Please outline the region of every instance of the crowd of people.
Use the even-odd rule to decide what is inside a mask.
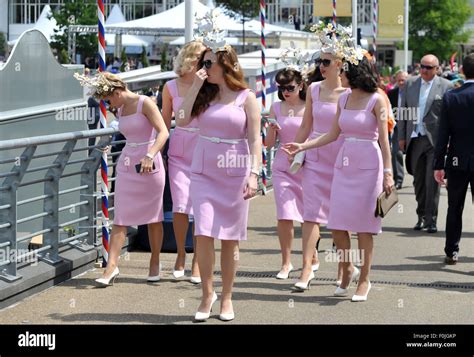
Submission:
[[[330,229],[335,246],[343,258],[351,256],[351,234],[357,235],[361,260],[358,268],[351,259],[341,259],[338,266],[335,296],[348,297],[351,284],[358,281],[351,301],[366,301],[371,287],[370,272],[374,249],[374,237],[382,232],[382,218],[374,214],[378,197],[384,192],[388,195],[404,184],[404,152],[407,170],[414,178],[418,220],[413,229],[435,233],[440,188],[446,177],[456,183],[448,186],[448,210],[446,264],[457,263],[462,221],[461,216],[468,183],[474,184],[474,147],[469,138],[474,126],[468,112],[474,97],[474,53],[464,58],[463,69],[467,80],[461,88],[452,91],[453,83],[437,75],[440,61],[430,53],[421,59],[419,75],[411,75],[399,70],[394,77],[395,87],[386,92],[371,55],[346,39],[345,29],[316,28],[322,44],[312,72],[302,65],[297,52],[281,57],[286,66],[276,76],[280,101],[271,105],[267,142],[270,147],[279,145],[272,168],[278,234],[283,262],[275,278],[287,280],[294,267],[290,260],[295,222],[302,224],[302,271],[294,288],[303,291],[309,288],[319,267],[318,248],[321,224]],[[185,274],[186,253],[184,248],[189,216],[194,215],[194,255],[192,263],[191,282],[202,285],[201,302],[194,317],[196,321],[208,320],[213,305],[218,299],[213,282],[216,240],[221,242],[222,291],[220,295],[220,320],[229,321],[235,317],[232,301],[232,290],[239,259],[239,241],[246,241],[249,199],[256,195],[261,162],[261,116],[255,93],[248,88],[235,50],[230,46],[215,42],[212,36],[193,41],[183,47],[174,62],[177,79],[167,82],[161,94],[161,112],[157,106],[157,101],[131,92],[123,81],[113,74],[101,72],[92,83],[95,97],[103,99],[118,110],[119,129],[128,140],[118,161],[115,194],[115,212],[108,263],[102,277],[95,281],[102,286],[110,286],[119,274],[118,258],[128,226],[147,224],[151,249],[148,282],[161,280],[160,252],[163,239],[163,195],[166,169],[169,176],[173,207],[173,222],[178,252],[173,271],[174,279],[182,279]],[[167,164],[163,160],[162,152],[170,131],[173,116],[177,124],[170,137]],[[292,170],[292,163],[301,152],[305,153],[304,164],[299,171]]]

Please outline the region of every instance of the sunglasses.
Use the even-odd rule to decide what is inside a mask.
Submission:
[[[433,66],[425,65],[421,64],[420,67],[422,69],[431,70],[437,67],[438,66]]]
[[[278,90],[282,92],[282,93],[286,91],[290,92],[291,93],[295,91],[296,87],[297,86],[291,85],[285,86],[283,85],[278,87],[280,89]]]
[[[323,59],[319,58],[315,60],[315,64],[318,66],[322,64],[325,67],[329,67],[332,61],[331,59]]]
[[[215,62],[213,62],[210,60],[206,60],[202,62],[203,66],[207,69],[210,69]]]

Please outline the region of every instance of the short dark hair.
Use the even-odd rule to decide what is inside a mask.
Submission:
[[[353,89],[358,88],[362,90],[367,92],[372,93],[376,92],[378,87],[378,80],[367,58],[365,56],[359,63],[358,65],[351,64],[350,62],[345,62],[343,66],[344,71],[349,82],[350,87]]]
[[[290,83],[294,80],[298,85],[303,84],[303,89],[299,92],[299,96],[301,100],[306,101],[306,93],[307,87],[300,72],[293,69],[281,69],[276,75],[275,79],[278,85],[286,85]],[[285,99],[281,91],[278,89],[278,96],[280,100],[285,101]]]
[[[466,56],[463,61],[463,71],[466,77],[466,79],[474,79],[474,52]]]

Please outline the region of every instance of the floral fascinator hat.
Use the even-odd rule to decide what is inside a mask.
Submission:
[[[196,18],[198,25],[197,30],[195,30],[195,36],[196,40],[201,40],[205,46],[211,49],[214,54],[220,51],[226,51],[230,50],[231,46],[226,43],[225,38],[227,34],[226,30],[221,30],[218,24],[219,18],[221,14],[218,9],[213,9],[201,18]]]
[[[326,25],[321,21],[311,27],[310,31],[316,34],[321,44],[321,51],[324,53],[329,53],[341,59],[354,65],[358,65],[364,56],[361,47],[357,45],[357,40],[352,37],[352,26],[345,27],[338,24],[336,28],[332,23]]]
[[[74,73],[74,77],[80,82],[81,86],[86,87],[90,90],[86,95],[93,96],[98,99],[111,95],[116,88],[107,78],[103,73],[99,73],[92,77],[88,77],[84,75],[78,73]]]
[[[310,65],[309,63],[311,60],[311,56],[309,53],[303,54],[301,50],[296,47],[293,41],[290,42],[290,47],[282,51],[279,58],[286,66],[286,69],[291,69],[300,72],[304,79],[307,77],[309,72],[313,70],[315,66],[314,63]]]

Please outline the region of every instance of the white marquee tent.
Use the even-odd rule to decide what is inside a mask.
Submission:
[[[49,18],[52,14],[51,9],[49,5],[45,5],[38,19],[33,28],[41,32],[46,38],[48,42],[52,42],[52,38],[55,34],[54,29],[58,28],[56,20],[52,16],[49,20]],[[8,42],[9,45],[14,45],[18,40],[13,40]]]
[[[122,46],[127,48],[126,53],[134,52],[141,53],[143,45],[146,47],[150,44],[146,41],[137,36],[131,35],[122,35]],[[126,20],[119,6],[120,5],[115,4],[106,20],[106,26],[109,25],[126,22]],[[115,46],[115,35],[106,33],[105,38],[106,44],[109,49]],[[112,51],[106,51],[109,52],[114,52]]]
[[[139,19],[126,22],[116,23],[105,27],[138,28],[147,29],[151,28],[155,29],[159,28],[165,30],[174,30],[178,33],[185,28],[185,1],[175,7],[161,13]],[[241,22],[237,19],[232,18],[226,14],[221,10],[223,12],[219,20],[219,26],[223,29],[229,31],[236,31],[241,32],[243,27]],[[277,33],[308,34],[305,32],[299,31],[279,26],[269,24],[265,26],[265,34]],[[193,0],[193,9],[198,18],[204,16],[211,8],[203,4],[198,0]],[[260,22],[255,20],[245,22],[245,30],[253,33],[260,34],[261,28]]]

